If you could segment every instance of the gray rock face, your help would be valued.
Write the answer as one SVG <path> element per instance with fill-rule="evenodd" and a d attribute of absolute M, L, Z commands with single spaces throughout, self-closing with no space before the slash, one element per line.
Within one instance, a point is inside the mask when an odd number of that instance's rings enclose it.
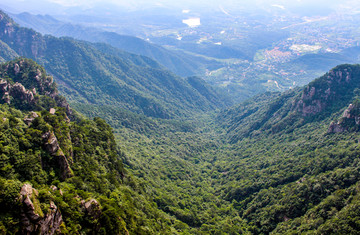
<path fill-rule="evenodd" d="M 51 201 L 49 209 L 43 216 L 40 208 L 36 208 L 32 199 L 37 201 L 36 197 L 38 193 L 36 189 L 32 188 L 32 186 L 28 184 L 24 184 L 20 192 L 20 196 L 19 200 L 23 205 L 22 210 L 20 215 L 21 219 L 22 229 L 21 234 L 42 234 L 51 235 L 60 232 L 60 226 L 63 222 L 62 216 L 55 203 Z"/>
<path fill-rule="evenodd" d="M 351 104 L 350 104 L 346 110 L 344 112 L 341 118 L 336 122 L 331 122 L 331 123 L 328 129 L 328 133 L 339 133 L 343 132 L 349 128 L 349 127 L 344 124 L 346 122 L 350 121 L 354 124 L 352 125 L 360 125 L 360 116 L 358 115 L 354 115 L 353 112 L 356 108 L 357 109 L 355 105 Z"/>
<path fill-rule="evenodd" d="M 28 90 L 20 83 L 16 83 L 13 85 L 10 84 L 6 81 L 2 79 L 0 81 L 0 94 L 2 94 L 1 98 L 5 103 L 9 103 L 10 105 L 11 99 L 10 101 L 10 96 L 22 101 L 24 101 L 30 104 L 34 103 L 35 102 L 34 95 L 33 91 Z"/>
<path fill-rule="evenodd" d="M 339 71 L 331 70 L 327 76 L 326 81 L 321 86 L 314 84 L 316 85 L 310 83 L 304 90 L 300 98 L 295 105 L 296 111 L 301 113 L 303 117 L 305 117 L 318 114 L 327 108 L 334 100 L 337 96 L 336 91 L 336 87 L 351 83 L 352 75 L 345 67 L 344 71 Z"/>
<path fill-rule="evenodd" d="M 44 141 L 44 146 L 45 148 L 51 155 L 57 159 L 59 167 L 61 174 L 61 178 L 64 179 L 68 178 L 72 176 L 72 173 L 68 160 L 61 149 L 57 139 L 54 133 L 49 131 L 42 135 L 42 137 Z"/>
<path fill-rule="evenodd" d="M 328 133 L 340 133 L 345 131 L 345 128 L 341 126 L 342 125 L 338 122 L 339 123 L 333 122 L 332 121 L 328 129 Z"/>

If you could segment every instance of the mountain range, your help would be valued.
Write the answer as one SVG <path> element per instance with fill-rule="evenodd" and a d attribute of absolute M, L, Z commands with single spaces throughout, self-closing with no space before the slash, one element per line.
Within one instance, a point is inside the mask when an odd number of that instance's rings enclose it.
<path fill-rule="evenodd" d="M 0 27 L 0 36 L 5 48 L 4 59 L 16 55 L 31 58 L 43 65 L 54 77 L 59 86 L 59 90 L 66 96 L 70 102 L 83 102 L 95 105 L 111 105 L 154 117 L 169 118 L 182 115 L 199 109 L 204 111 L 217 108 L 229 102 L 226 98 L 213 99 L 210 97 L 221 97 L 218 93 L 199 78 L 196 84 L 203 83 L 194 87 L 186 79 L 179 77 L 164 69 L 156 62 L 147 57 L 128 53 L 104 44 L 94 44 L 69 38 L 58 38 L 48 35 L 44 36 L 32 30 L 20 27 L 5 14 L 1 12 Z"/>
<path fill-rule="evenodd" d="M 33 30 L 18 26 L 8 15 L 0 13 L 0 54 L 3 62 L 0 67 L 0 208 L 0 231 L 5 234 L 34 233 L 46 234 L 65 233 L 118 234 L 357 234 L 360 230 L 360 171 L 359 167 L 360 111 L 360 65 L 342 64 L 306 85 L 283 92 L 267 92 L 230 107 L 231 103 L 225 95 L 220 93 L 199 77 L 178 77 L 150 58 L 125 52 L 109 45 L 43 35 Z"/>
<path fill-rule="evenodd" d="M 95 43 L 106 43 L 125 51 L 139 55 L 146 56 L 158 62 L 166 68 L 179 76 L 187 76 L 202 75 L 208 69 L 212 69 L 220 67 L 220 63 L 214 60 L 210 60 L 199 56 L 195 56 L 178 51 L 170 50 L 164 48 L 160 46 L 146 41 L 137 37 L 119 34 L 94 28 L 77 25 L 60 21 L 48 15 L 33 15 L 29 13 L 22 13 L 20 14 L 11 14 L 10 16 L 19 24 L 24 27 L 31 28 L 43 34 L 49 34 L 58 37 L 71 37 L 80 40 L 84 40 Z"/>

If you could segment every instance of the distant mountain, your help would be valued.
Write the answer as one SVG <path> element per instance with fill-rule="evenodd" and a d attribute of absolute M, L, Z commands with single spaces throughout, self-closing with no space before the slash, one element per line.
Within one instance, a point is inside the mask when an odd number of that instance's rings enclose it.
<path fill-rule="evenodd" d="M 120 35 L 113 32 L 109 32 L 94 28 L 86 27 L 60 21 L 48 15 L 33 15 L 29 13 L 22 13 L 20 14 L 11 14 L 12 18 L 23 27 L 31 28 L 43 34 L 49 34 L 58 37 L 66 36 L 91 42 L 101 42 L 109 44 L 115 47 L 128 52 L 149 57 L 157 61 L 171 71 L 180 76 L 188 76 L 204 74 L 206 69 L 209 68 L 220 67 L 220 63 L 213 60 L 206 59 L 202 57 L 189 55 L 178 51 L 170 51 L 160 46 L 132 36 Z"/>
<path fill-rule="evenodd" d="M 295 65 L 304 69 L 308 71 L 322 71 L 326 70 L 327 71 L 332 68 L 340 64 L 349 63 L 354 63 L 360 60 L 358 57 L 360 53 L 359 49 L 353 48 L 349 48 L 339 53 L 328 53 L 308 54 L 304 55 L 290 62 L 289 64 Z"/>
<path fill-rule="evenodd" d="M 82 102 L 101 105 L 110 105 L 144 114 L 148 116 L 166 118 L 177 117 L 196 111 L 205 111 L 226 106 L 227 102 L 213 90 L 207 90 L 214 96 L 219 98 L 208 100 L 209 95 L 204 95 L 191 85 L 188 81 L 162 69 L 160 65 L 147 57 L 134 55 L 106 45 L 93 44 L 68 38 L 57 38 L 49 35 L 43 36 L 33 30 L 20 27 L 4 13 L 0 13 L 0 37 L 9 53 L 8 47 L 19 55 L 34 59 L 43 65 L 52 74 L 59 85 L 59 90 L 72 102 Z"/>
<path fill-rule="evenodd" d="M 8 61 L 18 56 L 18 54 L 13 50 L 5 43 L 0 40 L 0 61 L 3 62 Z"/>

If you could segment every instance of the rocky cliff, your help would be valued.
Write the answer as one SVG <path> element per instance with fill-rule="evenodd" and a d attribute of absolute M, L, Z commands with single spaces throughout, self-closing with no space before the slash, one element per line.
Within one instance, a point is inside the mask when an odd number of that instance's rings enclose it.
<path fill-rule="evenodd" d="M 29 59 L 21 58 L 0 65 L 0 102 L 9 104 L 22 109 L 33 110 L 39 110 L 42 108 L 50 109 L 54 106 L 62 107 L 66 109 L 67 115 L 71 117 L 72 113 L 69 105 L 64 98 L 59 95 L 56 86 L 52 77 L 47 75 L 44 69 L 33 61 Z M 51 103 L 48 98 L 52 98 Z"/>
<path fill-rule="evenodd" d="M 359 67 L 351 65 L 341 65 L 331 70 L 326 74 L 320 78 L 314 81 L 304 88 L 301 95 L 300 99 L 295 103 L 294 108 L 299 113 L 304 117 L 315 115 L 324 111 L 325 109 L 330 108 L 338 103 L 343 103 L 342 101 L 348 100 L 351 95 L 353 90 L 359 86 L 360 77 L 359 76 Z"/>
<path fill-rule="evenodd" d="M 340 133 L 346 131 L 355 131 L 359 130 L 360 126 L 360 105 L 359 100 L 356 100 L 354 104 L 350 104 L 347 109 L 343 112 L 342 116 L 339 120 L 331 122 L 331 123 L 328 129 L 328 133 Z"/>
<path fill-rule="evenodd" d="M 42 135 L 42 137 L 44 141 L 44 145 L 45 149 L 49 152 L 51 156 L 55 158 L 60 172 L 61 178 L 61 179 L 65 179 L 70 177 L 74 175 L 70 167 L 69 161 L 60 147 L 59 143 L 56 136 L 55 136 L 54 132 L 52 132 L 48 131 Z M 70 155 L 72 155 L 72 151 L 71 150 Z"/>
<path fill-rule="evenodd" d="M 58 208 L 53 201 L 50 201 L 48 205 L 48 210 L 44 213 L 39 206 L 39 202 L 37 198 L 39 194 L 37 190 L 33 188 L 30 184 L 24 184 L 21 189 L 20 194 L 19 200 L 22 205 L 20 214 L 22 227 L 21 232 L 23 234 L 38 234 L 45 235 L 60 234 L 60 227 L 63 222 L 61 213 Z"/>

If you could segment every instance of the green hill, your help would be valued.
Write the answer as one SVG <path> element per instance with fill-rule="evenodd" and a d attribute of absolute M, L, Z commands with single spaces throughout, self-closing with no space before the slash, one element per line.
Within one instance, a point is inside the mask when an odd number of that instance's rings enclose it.
<path fill-rule="evenodd" d="M 162 69 L 157 63 L 146 57 L 133 55 L 105 45 L 97 45 L 68 38 L 57 38 L 50 36 L 44 36 L 32 30 L 20 27 L 16 24 L 5 14 L 1 13 L 0 29 L 1 35 L 1 40 L 19 55 L 34 59 L 44 66 L 54 77 L 58 84 L 59 90 L 71 102 L 80 102 L 98 105 L 111 105 L 120 108 L 124 108 L 153 117 L 169 118 L 186 115 L 199 110 L 206 111 L 225 106 L 225 101 L 214 90 L 210 91 L 219 99 L 210 101 L 189 84 L 186 80 Z"/>
<path fill-rule="evenodd" d="M 84 40 L 96 43 L 106 43 L 125 51 L 136 54 L 146 56 L 158 62 L 174 73 L 180 76 L 191 76 L 203 74 L 209 68 L 220 67 L 220 64 L 214 60 L 205 59 L 199 56 L 193 56 L 177 51 L 171 51 L 160 46 L 132 36 L 122 35 L 112 32 L 103 31 L 99 29 L 80 26 L 69 23 L 65 23 L 55 19 L 48 15 L 33 15 L 29 13 L 23 13 L 19 14 L 13 14 L 11 15 L 17 23 L 24 27 L 31 28 L 43 34 L 49 34 L 58 37 L 66 36 L 81 40 Z"/>

